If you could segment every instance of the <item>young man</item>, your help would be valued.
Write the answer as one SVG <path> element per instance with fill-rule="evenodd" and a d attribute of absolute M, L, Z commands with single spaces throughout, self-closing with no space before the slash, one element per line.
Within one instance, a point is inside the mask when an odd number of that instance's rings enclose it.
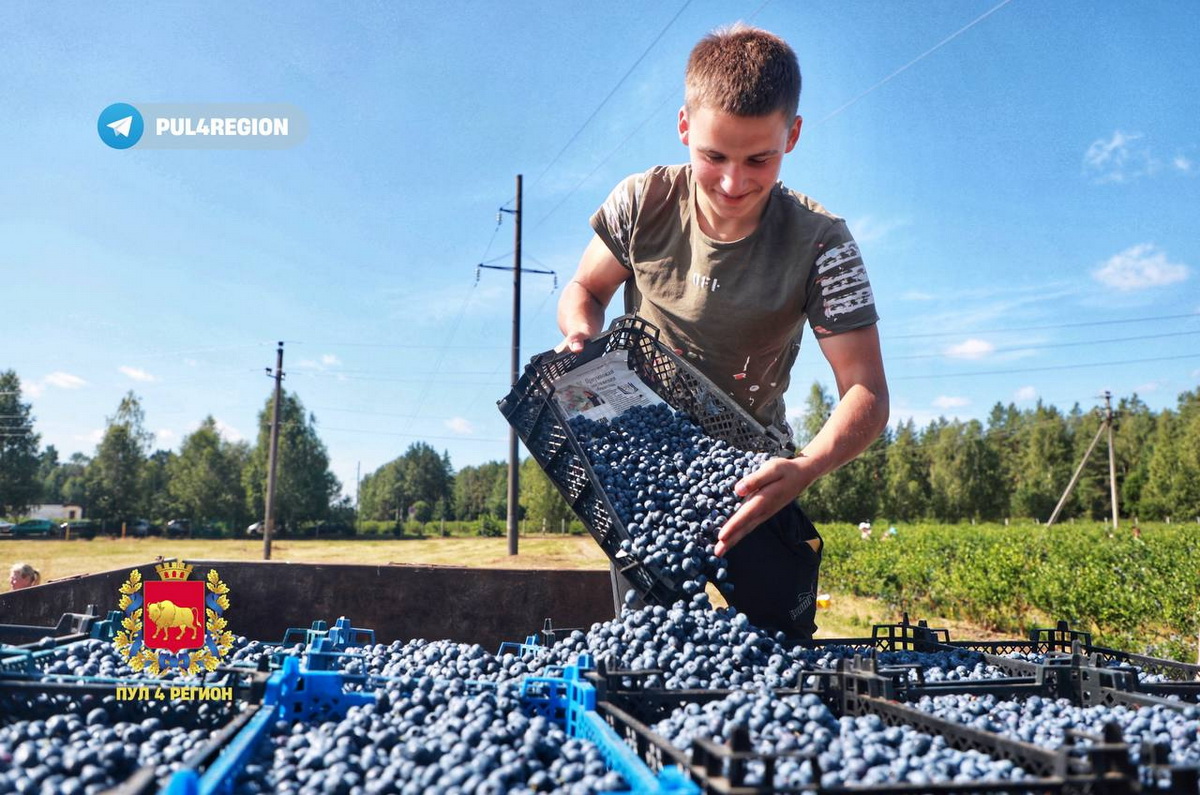
<path fill-rule="evenodd" d="M 794 500 L 818 478 L 853 459 L 879 435 L 888 419 L 888 393 L 880 353 L 873 296 L 857 247 L 844 222 L 812 200 L 777 183 L 783 156 L 796 146 L 803 120 L 797 114 L 801 76 L 794 52 L 783 40 L 763 30 L 738 25 L 708 35 L 693 49 L 687 65 L 685 106 L 679 111 L 678 134 L 689 151 L 689 165 L 654 168 L 621 181 L 590 221 L 595 233 L 559 302 L 558 323 L 565 337 L 559 349 L 581 350 L 585 341 L 603 331 L 605 307 L 622 284 L 626 312 L 640 314 L 660 329 L 664 339 L 762 422 L 787 428 L 783 400 L 807 318 L 833 371 L 841 401 L 825 425 L 795 458 L 772 460 L 734 486 L 745 502 L 721 529 L 715 552 L 727 556 L 734 589 L 729 600 L 759 625 L 781 629 L 796 637 L 812 637 L 821 540 Z"/>

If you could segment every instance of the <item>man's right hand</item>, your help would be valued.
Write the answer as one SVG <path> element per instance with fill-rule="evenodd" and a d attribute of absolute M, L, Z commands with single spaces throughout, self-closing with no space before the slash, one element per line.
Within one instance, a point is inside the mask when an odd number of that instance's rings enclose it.
<path fill-rule="evenodd" d="M 577 332 L 568 335 L 554 349 L 556 353 L 562 353 L 568 351 L 574 353 L 578 353 L 582 351 L 585 344 L 590 338 L 586 332 Z"/>

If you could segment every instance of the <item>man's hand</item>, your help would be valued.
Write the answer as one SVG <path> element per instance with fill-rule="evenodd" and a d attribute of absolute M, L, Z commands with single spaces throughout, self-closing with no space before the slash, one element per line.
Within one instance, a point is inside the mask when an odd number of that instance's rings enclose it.
<path fill-rule="evenodd" d="M 716 556 L 723 556 L 746 535 L 783 508 L 807 488 L 816 477 L 807 472 L 804 457 L 793 459 L 772 459 L 763 464 L 758 470 L 742 479 L 734 486 L 735 494 L 746 499 L 719 531 L 715 552 Z"/>
<path fill-rule="evenodd" d="M 841 400 L 823 427 L 796 458 L 771 460 L 735 485 L 735 492 L 747 499 L 719 531 L 715 554 L 723 555 L 748 533 L 799 495 L 820 477 L 852 460 L 875 440 L 886 425 L 889 413 L 889 395 L 881 357 L 877 329 L 874 325 L 819 339 L 821 350 L 832 367 Z"/>
<path fill-rule="evenodd" d="M 554 349 L 555 352 L 560 353 L 567 351 L 574 353 L 578 353 L 582 351 L 585 343 L 591 338 L 586 331 L 579 331 L 567 335 Z"/>

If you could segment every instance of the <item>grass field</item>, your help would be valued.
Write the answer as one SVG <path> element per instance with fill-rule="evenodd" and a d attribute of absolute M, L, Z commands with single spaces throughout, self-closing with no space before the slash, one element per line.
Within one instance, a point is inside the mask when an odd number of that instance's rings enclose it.
<path fill-rule="evenodd" d="M 608 569 L 607 557 L 590 536 L 522 536 L 517 556 L 509 556 L 506 538 L 440 538 L 369 540 L 281 540 L 272 543 L 272 560 L 300 563 L 393 564 L 450 565 L 484 568 Z M 263 560 L 262 540 L 170 540 L 159 538 L 113 540 L 99 537 L 92 541 L 30 540 L 0 540 L 0 562 L 29 562 L 42 573 L 42 582 L 153 562 L 158 557 L 197 560 Z M 818 612 L 819 637 L 860 637 L 870 635 L 872 625 L 900 620 L 883 602 L 839 592 L 835 583 L 823 583 L 823 589 L 832 595 L 831 606 Z M 921 615 L 933 626 L 950 627 L 953 639 L 995 637 L 975 626 Z"/>

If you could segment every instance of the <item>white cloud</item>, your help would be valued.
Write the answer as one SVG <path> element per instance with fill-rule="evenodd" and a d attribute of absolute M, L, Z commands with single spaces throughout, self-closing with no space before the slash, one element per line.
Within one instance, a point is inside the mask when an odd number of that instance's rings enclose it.
<path fill-rule="evenodd" d="M 321 358 L 321 364 L 324 366 L 337 366 L 343 364 L 336 355 L 330 354 L 323 354 Z"/>
<path fill-rule="evenodd" d="M 467 435 L 472 434 L 474 430 L 472 423 L 464 417 L 454 417 L 444 422 L 447 428 L 456 434 Z"/>
<path fill-rule="evenodd" d="M 43 394 L 45 390 L 45 386 L 43 383 L 35 382 L 31 382 L 23 386 L 25 397 L 36 398 Z"/>
<path fill-rule="evenodd" d="M 78 389 L 86 385 L 86 381 L 80 377 L 60 371 L 56 371 L 44 377 L 43 382 L 44 384 L 64 389 Z"/>
<path fill-rule="evenodd" d="M 1163 385 L 1162 382 L 1156 381 L 1151 381 L 1139 385 L 1134 388 L 1134 392 L 1138 394 L 1144 394 L 1156 392 L 1161 389 Z"/>
<path fill-rule="evenodd" d="M 97 445 L 103 440 L 105 432 L 105 428 L 96 428 L 84 435 L 76 435 L 73 437 L 76 441 L 89 442 Z"/>
<path fill-rule="evenodd" d="M 951 346 L 945 350 L 945 355 L 953 358 L 970 359 L 975 360 L 983 358 L 994 352 L 996 346 L 986 341 L 972 338 L 958 344 Z"/>
<path fill-rule="evenodd" d="M 868 215 L 856 220 L 850 224 L 853 236 L 860 244 L 870 244 L 879 242 L 890 236 L 893 232 L 908 225 L 908 221 L 904 219 L 881 219 Z"/>
<path fill-rule="evenodd" d="M 1173 159 L 1172 164 L 1177 170 L 1187 174 L 1195 173 L 1196 165 L 1192 160 L 1182 155 L 1178 155 Z"/>
<path fill-rule="evenodd" d="M 970 404 L 970 400 L 964 397 L 950 396 L 939 396 L 932 401 L 934 406 L 941 409 L 948 409 L 961 408 Z"/>
<path fill-rule="evenodd" d="M 172 429 L 162 429 L 155 431 L 155 436 L 158 441 L 163 442 L 167 442 L 176 438 L 177 438 L 177 434 Z"/>
<path fill-rule="evenodd" d="M 909 290 L 900 295 L 900 300 L 911 301 L 929 301 L 934 300 L 934 296 L 932 294 L 914 290 Z"/>
<path fill-rule="evenodd" d="M 129 366 L 122 366 L 118 368 L 119 372 L 136 381 L 143 382 L 152 382 L 157 380 L 155 376 L 141 369 Z"/>
<path fill-rule="evenodd" d="M 238 430 L 219 418 L 214 418 L 216 429 L 222 438 L 229 442 L 235 443 L 244 440 L 244 435 Z"/>
<path fill-rule="evenodd" d="M 186 358 L 183 360 L 186 366 L 192 367 L 196 367 L 199 363 L 197 359 L 191 358 Z"/>
<path fill-rule="evenodd" d="M 1014 394 L 1014 400 L 1021 402 L 1030 402 L 1036 400 L 1038 396 L 1038 393 L 1036 388 L 1032 386 L 1025 386 L 1018 389 Z"/>
<path fill-rule="evenodd" d="M 1098 139 L 1091 144 L 1083 157 L 1084 172 L 1097 183 L 1124 182 L 1154 173 L 1161 166 L 1145 145 L 1139 142 L 1143 136 L 1139 133 L 1126 133 L 1117 129 L 1109 139 Z"/>
<path fill-rule="evenodd" d="M 1166 254 L 1150 242 L 1136 245 L 1117 254 L 1092 272 L 1093 277 L 1106 286 L 1125 292 L 1168 285 L 1186 280 L 1189 274 L 1188 266 L 1168 261 Z"/>

